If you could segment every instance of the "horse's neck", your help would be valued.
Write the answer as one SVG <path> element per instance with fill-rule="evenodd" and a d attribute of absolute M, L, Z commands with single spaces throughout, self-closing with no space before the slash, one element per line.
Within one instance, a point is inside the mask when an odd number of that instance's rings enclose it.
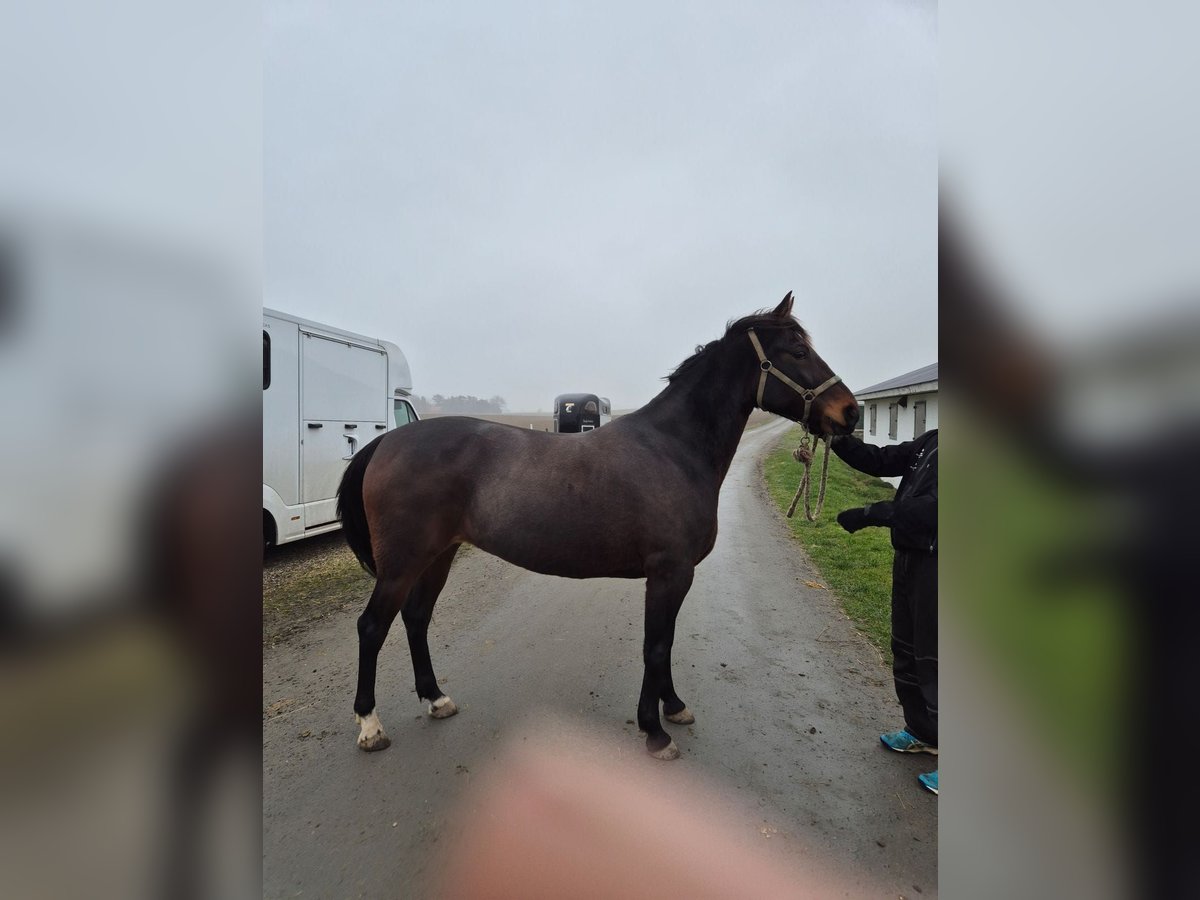
<path fill-rule="evenodd" d="M 731 463 L 753 407 L 753 402 L 735 366 L 725 359 L 713 359 L 699 371 L 684 373 L 671 383 L 640 412 L 661 431 L 677 440 L 688 457 L 713 471 L 718 485 L 722 482 Z"/>

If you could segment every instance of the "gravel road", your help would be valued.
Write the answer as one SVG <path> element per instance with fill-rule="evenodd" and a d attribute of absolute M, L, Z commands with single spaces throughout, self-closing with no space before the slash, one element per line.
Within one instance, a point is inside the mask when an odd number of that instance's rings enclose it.
<path fill-rule="evenodd" d="M 883 750 L 876 735 L 901 722 L 886 668 L 837 608 L 764 492 L 760 458 L 781 437 L 785 422 L 748 430 L 722 489 L 717 545 L 700 568 L 678 619 L 674 656 L 675 685 L 698 719 L 693 726 L 666 725 L 683 753 L 679 762 L 659 763 L 647 757 L 633 721 L 640 681 L 642 581 L 558 579 L 521 570 L 473 549 L 459 555 L 429 631 L 435 668 L 461 713 L 442 722 L 427 719 L 412 689 L 412 673 L 402 628 L 395 629 L 379 661 L 378 712 L 394 744 L 381 754 L 359 752 L 351 707 L 356 676 L 358 607 L 341 609 L 264 650 L 264 895 L 268 897 L 426 897 L 446 846 L 453 842 L 471 785 L 498 756 L 505 741 L 540 720 L 556 717 L 599 737 L 612 754 L 656 768 L 667 781 L 683 771 L 706 778 L 738 801 L 765 847 L 796 865 L 816 856 L 840 872 L 855 894 L 910 898 L 937 894 L 937 799 L 917 787 L 916 774 L 934 767 L 933 758 L 900 756 Z"/>

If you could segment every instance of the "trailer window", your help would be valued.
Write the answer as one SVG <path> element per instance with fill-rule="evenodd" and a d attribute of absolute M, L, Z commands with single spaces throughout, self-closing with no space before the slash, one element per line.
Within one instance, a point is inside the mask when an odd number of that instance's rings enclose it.
<path fill-rule="evenodd" d="M 267 390 L 270 386 L 271 380 L 271 346 L 270 335 L 265 329 L 263 332 L 263 391 Z"/>
<path fill-rule="evenodd" d="M 399 399 L 394 399 L 394 416 L 396 428 L 418 420 L 415 413 L 410 405 L 407 401 Z"/>

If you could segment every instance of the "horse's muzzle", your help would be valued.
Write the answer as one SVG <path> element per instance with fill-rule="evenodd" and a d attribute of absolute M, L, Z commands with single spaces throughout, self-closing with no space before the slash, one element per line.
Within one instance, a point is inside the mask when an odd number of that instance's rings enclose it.
<path fill-rule="evenodd" d="M 853 432 L 859 420 L 859 411 L 857 403 L 845 405 L 840 411 L 840 419 L 826 412 L 820 416 L 821 433 L 827 435 L 847 435 Z"/>

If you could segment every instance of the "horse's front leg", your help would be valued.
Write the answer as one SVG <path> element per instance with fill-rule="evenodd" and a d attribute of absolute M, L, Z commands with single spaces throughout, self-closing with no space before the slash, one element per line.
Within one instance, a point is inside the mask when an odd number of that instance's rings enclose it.
<path fill-rule="evenodd" d="M 693 578 L 693 568 L 689 566 L 663 568 L 652 572 L 647 579 L 644 646 L 643 653 L 645 669 L 638 709 L 638 725 L 646 734 L 646 750 L 656 758 L 666 760 L 678 758 L 679 750 L 670 736 L 662 727 L 659 715 L 659 700 L 669 698 L 668 720 L 683 721 L 672 717 L 686 711 L 686 707 L 675 693 L 671 680 L 670 663 L 676 616 Z"/>
<path fill-rule="evenodd" d="M 671 621 L 671 641 L 668 651 L 666 666 L 666 677 L 660 693 L 662 704 L 663 717 L 669 722 L 676 724 L 688 725 L 696 722 L 694 715 L 683 700 L 677 694 L 673 684 L 671 658 L 674 633 L 674 620 Z"/>

